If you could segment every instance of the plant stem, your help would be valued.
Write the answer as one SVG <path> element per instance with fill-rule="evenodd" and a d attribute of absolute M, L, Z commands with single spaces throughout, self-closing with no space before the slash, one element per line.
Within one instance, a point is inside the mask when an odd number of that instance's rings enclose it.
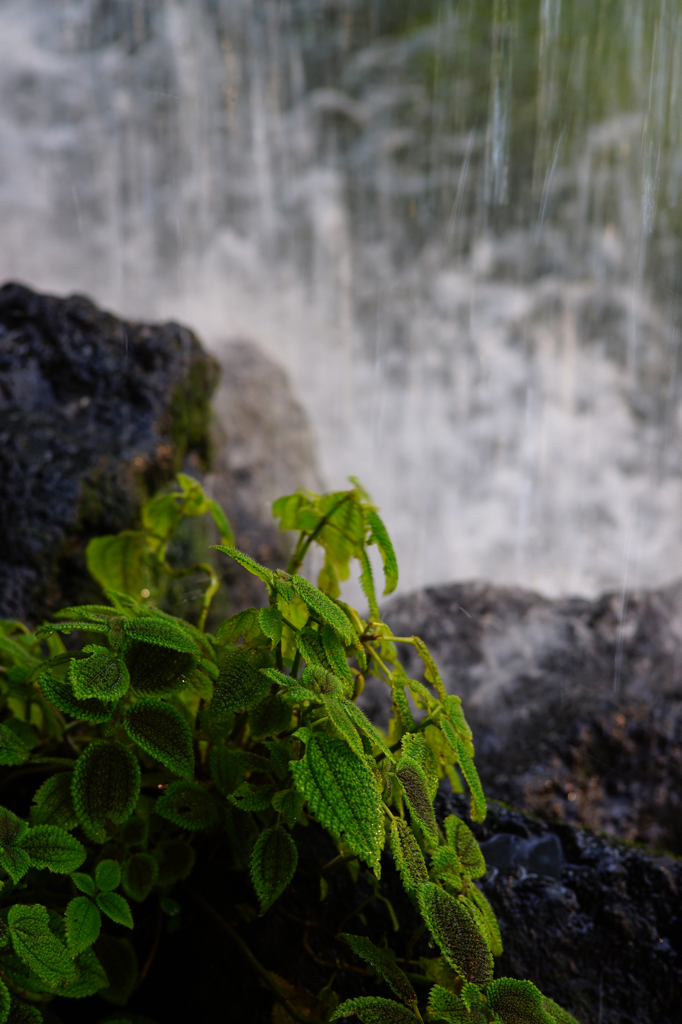
<path fill-rule="evenodd" d="M 320 521 L 314 530 L 302 544 L 301 542 L 306 534 L 302 533 L 293 556 L 286 571 L 291 575 L 295 574 L 301 566 L 310 547 L 335 512 L 348 500 L 354 492 L 351 491 L 344 495 L 330 510 Z"/>

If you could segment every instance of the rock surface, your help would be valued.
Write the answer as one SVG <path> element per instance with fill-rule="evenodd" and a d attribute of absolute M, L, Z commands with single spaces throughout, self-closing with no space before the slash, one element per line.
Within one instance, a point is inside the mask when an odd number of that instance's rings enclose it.
<path fill-rule="evenodd" d="M 85 597 L 91 584 L 85 570 L 83 551 L 89 537 L 133 527 L 142 499 L 172 476 L 193 455 L 198 466 L 208 465 L 210 398 L 218 379 L 218 365 L 203 349 L 191 331 L 176 324 L 150 325 L 125 322 L 103 311 L 82 295 L 62 298 L 38 294 L 16 283 L 0 288 L 0 518 L 3 527 L 0 542 L 0 616 L 38 620 L 58 606 Z"/>
<path fill-rule="evenodd" d="M 432 651 L 449 691 L 460 695 L 474 732 L 478 766 L 488 795 L 534 811 L 551 820 L 564 820 L 599 829 L 661 849 L 682 851 L 682 585 L 629 594 L 624 606 L 620 594 L 608 594 L 595 601 L 577 599 L 549 600 L 527 591 L 476 583 L 429 588 L 393 602 L 385 610 L 385 617 L 397 635 L 421 635 Z M 362 698 L 366 709 L 378 720 L 387 715 L 385 686 L 370 686 Z M 418 675 L 422 669 L 411 648 L 401 644 L 409 671 Z"/>

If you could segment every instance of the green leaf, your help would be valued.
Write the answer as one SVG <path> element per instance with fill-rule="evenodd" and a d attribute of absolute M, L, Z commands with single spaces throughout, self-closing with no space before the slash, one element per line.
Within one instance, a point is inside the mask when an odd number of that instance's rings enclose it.
<path fill-rule="evenodd" d="M 294 637 L 294 641 L 297 648 L 310 669 L 319 668 L 333 676 L 328 665 L 324 644 L 321 633 L 316 630 L 306 626 L 301 629 Z M 342 688 L 341 679 L 337 685 Z"/>
<path fill-rule="evenodd" d="M 114 702 L 121 698 L 127 691 L 130 683 L 129 674 L 125 664 L 108 649 L 94 645 L 86 645 L 82 651 L 90 656 L 85 659 L 72 659 L 69 671 L 69 680 L 72 685 L 75 698 L 81 700 L 96 698 L 105 702 Z"/>
<path fill-rule="evenodd" d="M 437 846 L 439 841 L 439 832 L 426 780 L 420 766 L 404 756 L 401 759 L 396 773 L 408 805 L 412 818 L 418 822 L 426 836 L 433 845 Z"/>
<path fill-rule="evenodd" d="M 439 780 L 438 763 L 435 753 L 425 738 L 421 733 L 408 733 L 402 737 L 401 745 L 404 758 L 417 765 L 426 783 L 430 801 L 434 800 L 438 790 Z"/>
<path fill-rule="evenodd" d="M 352 645 L 354 636 L 349 620 L 340 608 L 327 596 L 305 578 L 295 574 L 291 579 L 291 583 L 295 591 L 305 603 L 313 615 L 320 619 L 322 623 L 329 625 L 339 636 L 346 645 Z"/>
<path fill-rule="evenodd" d="M 0 807 L 0 865 L 5 869 L 12 879 L 16 883 L 25 875 L 30 865 L 28 854 L 20 847 L 28 831 L 28 825 L 7 809 Z"/>
<path fill-rule="evenodd" d="M 11 998 L 9 990 L 2 980 L 0 980 L 0 1024 L 6 1024 L 9 1015 Z"/>
<path fill-rule="evenodd" d="M 105 934 L 100 934 L 96 947 L 96 954 L 106 974 L 109 984 L 98 993 L 101 997 L 118 1006 L 125 1006 L 137 982 L 138 976 L 137 960 L 134 948 L 128 939 L 117 939 Z"/>
<path fill-rule="evenodd" d="M 11 996 L 9 1015 L 7 1018 L 7 1024 L 43 1024 L 44 1018 L 38 1008 L 22 1001 L 17 996 Z"/>
<path fill-rule="evenodd" d="M 21 880 L 28 870 L 30 866 L 30 861 L 26 852 L 20 848 L 6 847 L 0 851 L 0 865 L 10 876 L 15 884 Z"/>
<path fill-rule="evenodd" d="M 91 876 L 85 873 L 77 872 L 73 872 L 70 877 L 78 890 L 86 894 L 86 895 L 94 897 L 96 892 L 96 888 L 95 883 Z"/>
<path fill-rule="evenodd" d="M 46 824 L 53 825 L 69 831 L 78 826 L 78 819 L 75 813 L 71 792 L 71 772 L 65 771 L 56 774 L 47 779 L 39 788 L 33 798 L 34 805 L 31 809 L 31 821 L 33 825 Z"/>
<path fill-rule="evenodd" d="M 183 781 L 178 781 L 170 784 L 155 805 L 156 812 L 180 827 L 193 831 L 210 828 L 220 821 L 220 811 L 212 798 L 200 784 Z"/>
<path fill-rule="evenodd" d="M 364 759 L 364 748 L 359 735 L 344 705 L 334 696 L 322 692 L 321 697 L 329 719 L 341 737 L 345 740 L 360 759 Z"/>
<path fill-rule="evenodd" d="M 235 537 L 231 526 L 221 506 L 213 498 L 208 498 L 207 503 L 208 511 L 212 518 L 220 534 L 222 542 L 228 547 L 234 547 Z"/>
<path fill-rule="evenodd" d="M 505 1024 L 554 1024 L 553 1018 L 543 1008 L 543 996 L 532 982 L 506 978 L 502 978 L 490 983 L 486 989 L 487 1004 L 493 1012 L 495 1019 Z"/>
<path fill-rule="evenodd" d="M 67 986 L 60 989 L 60 995 L 73 999 L 85 998 L 107 988 L 109 984 L 108 978 L 91 947 L 87 948 L 77 955 L 74 961 L 76 972 L 76 980 Z"/>
<path fill-rule="evenodd" d="M 461 997 L 439 985 L 435 985 L 430 992 L 427 1007 L 430 1017 L 445 1021 L 449 1024 L 485 1024 L 486 1019 L 477 1005 L 469 1007 Z"/>
<path fill-rule="evenodd" d="M 381 553 L 386 583 L 384 595 L 388 595 L 394 591 L 398 582 L 398 564 L 390 538 L 383 522 L 376 511 L 368 508 L 365 512 L 366 519 L 371 531 L 367 544 L 376 543 Z"/>
<path fill-rule="evenodd" d="M 448 695 L 443 703 L 447 714 L 453 726 L 465 742 L 465 745 L 472 744 L 468 748 L 472 758 L 474 754 L 473 745 L 473 735 L 470 727 L 466 719 L 463 711 L 461 697 L 454 695 Z"/>
<path fill-rule="evenodd" d="M 485 873 L 486 869 L 485 861 L 478 844 L 470 828 L 460 819 L 454 815 L 449 815 L 444 821 L 444 828 L 448 843 L 455 851 L 465 872 L 472 878 L 482 877 Z"/>
<path fill-rule="evenodd" d="M 195 862 L 195 854 L 192 846 L 183 840 L 179 839 L 162 840 L 155 848 L 153 854 L 159 865 L 158 885 L 164 887 L 172 885 L 190 875 Z"/>
<path fill-rule="evenodd" d="M 122 879 L 123 888 L 127 896 L 137 902 L 142 902 L 147 898 L 157 881 L 159 873 L 159 865 L 155 858 L 144 852 L 139 852 L 134 854 L 125 861 L 123 866 Z"/>
<path fill-rule="evenodd" d="M 433 883 L 427 883 L 419 887 L 418 896 L 421 910 L 427 925 L 447 962 L 466 980 L 483 986 L 491 980 L 493 967 L 492 956 L 470 912 L 455 898 Z"/>
<path fill-rule="evenodd" d="M 210 715 L 213 719 L 230 711 L 241 711 L 250 709 L 261 701 L 270 688 L 270 680 L 259 671 L 270 663 L 270 657 L 267 652 L 240 647 L 231 647 L 219 651 L 219 667 L 220 673 L 214 689 L 214 694 L 209 710 Z"/>
<path fill-rule="evenodd" d="M 471 796 L 471 817 L 473 821 L 480 822 L 485 820 L 487 809 L 485 797 L 477 770 L 462 740 L 458 736 L 455 751 L 460 769 L 469 787 Z"/>
<path fill-rule="evenodd" d="M 140 845 L 146 843 L 148 832 L 148 821 L 136 815 L 134 815 L 121 825 L 118 835 L 118 839 L 129 846 Z"/>
<path fill-rule="evenodd" d="M 109 627 L 105 622 L 92 619 L 86 619 L 82 621 L 75 621 L 48 623 L 42 625 L 37 628 L 35 635 L 40 638 L 49 636 L 56 632 L 66 633 L 67 634 L 77 630 L 88 632 L 105 633 L 109 632 Z"/>
<path fill-rule="evenodd" d="M 29 758 L 30 752 L 30 748 L 3 722 L 0 726 L 0 765 L 16 765 L 24 763 Z"/>
<path fill-rule="evenodd" d="M 125 898 L 114 892 L 105 891 L 98 894 L 96 898 L 97 905 L 100 911 L 108 916 L 111 920 L 120 925 L 133 929 L 134 925 L 130 907 Z"/>
<path fill-rule="evenodd" d="M 370 619 L 377 622 L 380 618 L 380 612 L 378 605 L 374 583 L 371 564 L 366 552 L 363 548 L 357 555 L 361 565 L 360 584 L 368 602 Z"/>
<path fill-rule="evenodd" d="M 261 628 L 259 616 L 261 609 L 251 607 L 243 610 L 223 622 L 218 628 L 215 635 L 218 643 L 225 646 L 236 642 L 239 638 L 243 638 L 246 646 L 254 646 L 259 639 L 262 643 L 266 639 Z"/>
<path fill-rule="evenodd" d="M 267 584 L 272 584 L 275 575 L 272 571 L 261 565 L 248 555 L 233 547 L 222 545 L 213 545 L 212 547 L 226 554 L 236 561 L 251 573 Z"/>
<path fill-rule="evenodd" d="M 254 739 L 262 739 L 268 736 L 275 736 L 289 728 L 292 713 L 291 706 L 284 701 L 279 695 L 273 694 L 254 707 L 249 714 L 249 718 L 251 734 Z"/>
<path fill-rule="evenodd" d="M 480 912 L 488 935 L 488 939 L 492 954 L 497 957 L 501 956 L 503 952 L 503 947 L 500 930 L 498 923 L 493 910 L 489 902 L 483 893 L 475 886 L 470 886 L 468 892 L 469 896 L 472 900 Z"/>
<path fill-rule="evenodd" d="M 425 666 L 425 677 L 435 688 L 441 701 L 445 701 L 447 696 L 439 671 L 433 658 L 423 640 L 414 635 L 411 639 Z"/>
<path fill-rule="evenodd" d="M 365 1024 L 418 1024 L 418 1018 L 406 1007 L 392 1000 L 374 996 L 367 996 L 347 1000 L 338 1007 L 330 1018 L 330 1022 L 348 1016 L 357 1016 Z"/>
<path fill-rule="evenodd" d="M 246 768 L 246 763 L 240 751 L 219 746 L 213 746 L 210 757 L 210 771 L 211 777 L 217 788 L 222 794 L 226 796 L 232 793 L 243 779 Z"/>
<path fill-rule="evenodd" d="M 405 974 L 395 962 L 395 955 L 391 956 L 387 950 L 378 948 L 369 938 L 344 933 L 341 937 L 346 939 L 354 953 L 370 964 L 404 1003 L 417 1007 L 417 995 L 411 983 Z"/>
<path fill-rule="evenodd" d="M 107 721 L 111 716 L 113 709 L 112 705 L 100 699 L 94 698 L 80 700 L 75 697 L 72 687 L 67 681 L 59 679 L 46 670 L 39 676 L 39 685 L 45 699 L 61 711 L 75 718 L 79 718 L 91 723 L 102 723 Z"/>
<path fill-rule="evenodd" d="M 250 861 L 250 872 L 252 881 L 260 903 L 260 914 L 264 914 L 289 884 L 295 872 L 298 860 L 298 855 L 295 843 L 289 833 L 281 825 L 277 827 L 264 829 L 253 848 Z"/>
<path fill-rule="evenodd" d="M 154 539 L 158 544 L 152 544 L 155 550 L 159 547 L 164 549 L 167 542 L 179 524 L 182 514 L 177 502 L 177 492 L 166 494 L 158 494 L 142 505 L 141 516 L 143 527 L 152 534 Z"/>
<path fill-rule="evenodd" d="M 292 829 L 298 820 L 304 804 L 304 797 L 294 789 L 287 789 L 276 792 L 271 801 L 273 808 L 281 814 L 285 823 Z"/>
<path fill-rule="evenodd" d="M 82 620 L 105 623 L 111 619 L 120 617 L 120 612 L 114 607 L 103 605 L 95 605 L 90 604 L 86 605 L 71 606 L 61 609 L 53 614 L 56 620 Z"/>
<path fill-rule="evenodd" d="M 435 876 L 446 884 L 459 890 L 462 890 L 461 864 L 456 852 L 449 846 L 440 846 L 433 851 L 431 859 L 431 868 L 432 872 Z"/>
<path fill-rule="evenodd" d="M 348 663 L 345 649 L 333 628 L 325 624 L 320 632 L 327 661 L 335 675 L 345 682 L 345 691 L 347 696 L 351 696 L 354 688 L 354 679 Z"/>
<path fill-rule="evenodd" d="M 72 899 L 66 907 L 65 918 L 67 944 L 71 954 L 75 956 L 93 944 L 99 935 L 101 924 L 101 919 L 99 911 L 92 901 L 85 896 L 80 896 Z"/>
<path fill-rule="evenodd" d="M 254 785 L 248 782 L 243 782 L 227 799 L 242 811 L 252 812 L 265 810 L 269 806 L 277 788 L 276 785 L 269 784 L 263 785 Z"/>
<path fill-rule="evenodd" d="M 343 837 L 352 852 L 368 863 L 379 877 L 380 867 L 379 860 L 384 841 L 384 831 L 380 797 L 371 769 L 358 758 L 344 741 L 322 734 L 316 734 L 308 742 L 304 759 L 290 765 L 297 789 L 307 800 L 311 811 L 322 825 L 336 838 Z"/>
<path fill-rule="evenodd" d="M 151 696 L 165 696 L 184 686 L 200 658 L 200 650 L 187 633 L 173 622 L 156 616 L 124 620 L 123 631 L 126 638 L 125 659 L 130 675 L 131 686 L 140 694 Z"/>
<path fill-rule="evenodd" d="M 16 904 L 10 908 L 7 919 L 13 946 L 16 953 L 48 986 L 56 986 L 74 979 L 75 971 L 71 958 L 63 945 L 50 930 L 48 912 L 44 906 Z"/>
<path fill-rule="evenodd" d="M 113 859 L 109 858 L 101 861 L 97 864 L 95 871 L 95 881 L 98 888 L 104 891 L 113 891 L 121 884 L 121 868 L 119 862 Z"/>
<path fill-rule="evenodd" d="M 544 1010 L 556 1024 L 580 1024 L 577 1020 L 561 1007 L 552 1000 L 543 996 L 542 999 L 542 1006 Z"/>
<path fill-rule="evenodd" d="M 96 537 L 90 540 L 86 548 L 86 563 L 89 572 L 104 590 L 116 591 L 139 600 L 141 592 L 149 583 L 149 574 L 147 538 L 144 531 L 127 530 L 114 535 Z"/>
<path fill-rule="evenodd" d="M 104 825 L 107 819 L 117 824 L 121 823 L 132 813 L 140 792 L 140 768 L 137 760 L 130 750 L 118 741 L 95 740 L 88 745 L 75 763 L 71 787 L 74 808 L 85 833 L 95 841 L 102 842 L 105 836 Z"/>
<path fill-rule="evenodd" d="M 266 607 L 259 610 L 259 624 L 262 631 L 271 641 L 274 647 L 279 644 L 282 634 L 282 614 L 277 607 Z"/>
<path fill-rule="evenodd" d="M 46 824 L 32 827 L 22 842 L 22 848 L 28 855 L 32 866 L 41 869 L 48 869 L 54 873 L 68 874 L 78 869 L 86 859 L 86 851 L 82 844 L 62 828 Z"/>
<path fill-rule="evenodd" d="M 125 729 L 128 737 L 150 755 L 168 768 L 174 774 L 187 778 L 192 778 L 194 771 L 194 756 L 191 731 L 185 720 L 177 710 L 169 704 L 153 698 L 143 698 L 128 708 L 125 719 Z"/>
<path fill-rule="evenodd" d="M 407 823 L 401 819 L 395 817 L 391 820 L 390 833 L 391 849 L 399 871 L 403 885 L 408 894 L 416 896 L 419 886 L 428 881 L 428 873 L 424 857 L 415 837 Z"/>

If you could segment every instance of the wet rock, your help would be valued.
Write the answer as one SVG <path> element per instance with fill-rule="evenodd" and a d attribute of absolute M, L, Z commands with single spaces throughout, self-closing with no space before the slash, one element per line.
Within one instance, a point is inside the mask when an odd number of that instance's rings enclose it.
<path fill-rule="evenodd" d="M 575 599 L 550 600 L 520 589 L 472 583 L 429 588 L 389 604 L 384 614 L 397 635 L 419 634 L 427 642 L 440 668 L 447 689 L 461 696 L 474 732 L 479 769 L 488 795 L 531 810 L 550 820 L 566 820 L 675 852 L 682 852 L 682 585 L 630 593 L 624 603 L 620 594 L 608 594 L 594 601 Z M 386 687 L 370 685 L 363 697 L 366 709 L 379 721 L 388 714 Z M 422 669 L 411 648 L 402 646 L 409 671 L 418 676 Z"/>
<path fill-rule="evenodd" d="M 0 540 L 0 616 L 39 620 L 60 605 L 99 596 L 86 573 L 83 552 L 89 537 L 134 527 L 142 500 L 188 462 L 200 469 L 208 465 L 210 450 L 210 398 L 218 379 L 218 367 L 189 329 L 173 323 L 154 325 L 125 322 L 102 310 L 81 295 L 62 298 L 39 294 L 17 283 L 0 287 L 0 518 L 3 528 Z"/>
<path fill-rule="evenodd" d="M 674 858 L 654 855 L 642 849 L 563 824 L 550 825 L 492 802 L 483 825 L 471 824 L 464 796 L 438 797 L 437 808 L 440 814 L 454 813 L 468 821 L 480 842 L 489 868 L 480 885 L 496 911 L 505 951 L 496 964 L 496 976 L 527 978 L 572 1013 L 583 1024 L 679 1024 L 682 1001 L 682 915 L 680 911 L 682 863 Z"/>

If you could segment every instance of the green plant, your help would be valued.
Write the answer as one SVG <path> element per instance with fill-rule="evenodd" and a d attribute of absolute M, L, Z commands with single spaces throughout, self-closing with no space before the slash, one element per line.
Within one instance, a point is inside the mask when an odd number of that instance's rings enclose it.
<path fill-rule="evenodd" d="M 362 936 L 345 934 L 346 946 L 392 989 L 396 999 L 368 995 L 339 1004 L 330 987 L 317 1020 L 356 1016 L 366 1024 L 401 1024 L 423 1020 L 544 1024 L 573 1020 L 528 982 L 493 978 L 493 957 L 503 949 L 494 913 L 475 881 L 486 869 L 471 829 L 453 814 L 439 826 L 432 807 L 440 779 L 446 776 L 457 791 L 469 787 L 472 819 L 482 821 L 487 807 L 474 763 L 472 737 L 458 697 L 446 693 L 434 660 L 419 637 L 394 637 L 380 617 L 368 547 L 377 546 L 389 593 L 399 578 L 395 556 L 379 513 L 356 481 L 351 490 L 320 496 L 302 492 L 282 498 L 273 506 L 282 528 L 299 532 L 288 571 L 267 569 L 233 546 L 229 523 L 196 482 L 180 475 L 180 490 L 158 495 L 143 508 L 141 530 L 91 541 L 87 561 L 110 603 L 67 608 L 33 634 L 20 622 L 3 621 L 0 636 L 2 704 L 0 762 L 14 770 L 5 783 L 7 791 L 43 772 L 49 777 L 36 789 L 28 822 L 1 808 L 0 1022 L 41 1020 L 38 1008 L 56 995 L 80 998 L 97 993 L 123 1007 L 138 980 L 131 943 L 107 927 L 135 928 L 136 906 L 154 897 L 173 930 L 180 910 L 172 890 L 191 874 L 195 859 L 193 835 L 227 833 L 235 868 L 249 871 L 263 915 L 289 886 L 298 866 L 297 827 L 313 818 L 334 838 L 339 853 L 334 862 L 357 872 L 360 862 L 379 880 L 382 850 L 390 848 L 405 889 L 441 952 L 416 974 L 397 965 L 395 954 Z M 151 566 L 175 575 L 165 556 L 168 543 L 182 517 L 210 513 L 227 543 L 215 547 L 262 581 L 269 601 L 265 607 L 243 609 L 209 635 L 203 628 L 218 578 L 210 565 L 200 564 L 210 578 L 197 627 L 161 610 L 153 601 Z M 390 687 L 394 709 L 387 735 L 374 727 L 355 702 L 370 672 Z M 338 597 L 352 559 L 357 559 L 370 613 L 368 622 Z M 399 643 L 413 644 L 424 663 L 424 682 L 408 677 L 396 654 Z M 325 551 L 317 587 L 298 572 L 313 542 Z M 289 1018 L 309 1021 L 276 978 L 259 967 Z M 413 985 L 435 982 L 422 1009 Z M 66 650 L 61 633 L 80 642 Z"/>

